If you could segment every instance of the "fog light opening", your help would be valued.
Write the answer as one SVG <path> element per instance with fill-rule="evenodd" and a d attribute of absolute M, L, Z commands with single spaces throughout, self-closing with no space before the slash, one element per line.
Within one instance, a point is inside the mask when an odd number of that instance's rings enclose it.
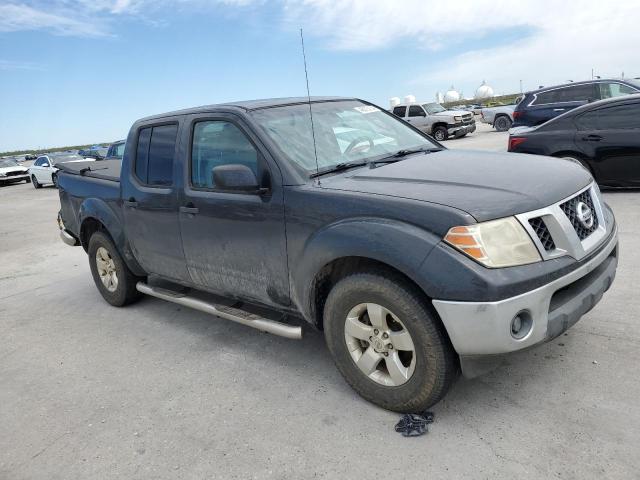
<path fill-rule="evenodd" d="M 510 328 L 512 337 L 518 340 L 525 338 L 531 330 L 532 326 L 532 318 L 529 312 L 525 311 L 520 311 L 512 319 Z"/>

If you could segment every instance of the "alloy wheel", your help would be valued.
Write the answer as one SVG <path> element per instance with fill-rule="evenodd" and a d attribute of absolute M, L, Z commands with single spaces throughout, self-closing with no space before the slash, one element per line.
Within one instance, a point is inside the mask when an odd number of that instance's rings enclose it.
<path fill-rule="evenodd" d="M 344 335 L 348 350 L 352 359 L 356 365 L 368 378 L 381 385 L 393 387 L 401 385 L 409 381 L 415 370 L 416 359 L 414 343 L 409 332 L 398 317 L 386 308 L 374 303 L 364 303 L 356 306 L 350 310 L 345 321 Z"/>
<path fill-rule="evenodd" d="M 118 279 L 115 264 L 107 249 L 103 247 L 99 247 L 96 252 L 96 264 L 99 276 L 105 288 L 110 292 L 115 292 L 118 286 Z"/>

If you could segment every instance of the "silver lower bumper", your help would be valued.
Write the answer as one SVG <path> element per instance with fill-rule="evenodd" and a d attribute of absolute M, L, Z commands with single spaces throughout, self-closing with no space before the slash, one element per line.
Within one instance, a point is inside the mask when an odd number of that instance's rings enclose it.
<path fill-rule="evenodd" d="M 618 243 L 617 226 L 604 248 L 592 259 L 567 275 L 529 292 L 500 301 L 490 302 L 464 302 L 433 300 L 433 304 L 444 324 L 455 349 L 460 356 L 467 356 L 501 354 L 520 350 L 551 339 L 559 335 L 576 322 L 596 304 L 614 280 L 617 264 L 617 257 L 610 255 Z M 531 319 L 530 331 L 521 338 L 515 338 L 512 333 L 511 322 L 522 311 Z"/>

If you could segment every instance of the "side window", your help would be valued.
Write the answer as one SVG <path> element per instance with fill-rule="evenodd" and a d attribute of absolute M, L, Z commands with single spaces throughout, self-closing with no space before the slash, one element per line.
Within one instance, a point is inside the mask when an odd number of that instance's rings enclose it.
<path fill-rule="evenodd" d="M 581 116 L 577 117 L 576 122 L 579 130 L 598 130 L 598 122 L 599 110 L 594 110 L 596 111 L 591 111 L 581 115 Z"/>
<path fill-rule="evenodd" d="M 596 130 L 619 129 L 640 129 L 640 104 L 636 103 L 630 103 L 606 108 L 602 108 L 582 115 L 578 121 L 579 128 L 583 130 L 592 129 Z"/>
<path fill-rule="evenodd" d="M 42 163 L 43 165 L 45 159 L 42 157 L 40 157 L 34 162 L 33 166 L 42 166 Z"/>
<path fill-rule="evenodd" d="M 406 113 L 406 106 L 395 106 L 393 110 L 393 114 L 400 117 L 404 117 Z"/>
<path fill-rule="evenodd" d="M 126 143 L 116 144 L 114 155 L 118 158 L 122 159 L 124 154 L 125 144 Z"/>
<path fill-rule="evenodd" d="M 638 93 L 638 91 L 629 86 L 618 83 L 599 83 L 600 97 L 603 99 Z"/>
<path fill-rule="evenodd" d="M 554 103 L 583 101 L 584 102 L 597 98 L 595 93 L 593 84 L 584 84 L 582 85 L 570 86 L 552 90 L 538 94 L 534 105 L 550 104 Z"/>
<path fill-rule="evenodd" d="M 258 153 L 244 133 L 235 125 L 226 121 L 204 121 L 196 123 L 194 127 L 191 155 L 191 184 L 197 188 L 215 188 L 212 171 L 217 166 L 233 164 L 245 165 L 253 171 L 257 178 L 260 178 L 259 174 Z"/>
<path fill-rule="evenodd" d="M 426 116 L 426 115 L 422 107 L 418 105 L 413 105 L 409 107 L 409 117 Z"/>
<path fill-rule="evenodd" d="M 144 128 L 139 131 L 137 149 L 135 163 L 135 173 L 137 178 L 144 184 L 156 186 L 168 186 L 172 184 L 173 180 L 173 161 L 174 157 L 178 126 L 177 124 L 171 124 Z"/>

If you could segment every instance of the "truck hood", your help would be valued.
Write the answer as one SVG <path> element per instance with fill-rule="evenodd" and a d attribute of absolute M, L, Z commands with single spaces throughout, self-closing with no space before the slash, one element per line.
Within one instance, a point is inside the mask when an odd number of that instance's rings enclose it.
<path fill-rule="evenodd" d="M 472 114 L 472 112 L 465 111 L 461 110 L 447 110 L 434 114 L 434 116 L 459 116 Z"/>
<path fill-rule="evenodd" d="M 592 181 L 590 174 L 582 167 L 569 160 L 525 154 L 446 150 L 429 154 L 417 154 L 395 163 L 387 164 L 374 169 L 362 168 L 322 179 L 322 188 L 405 198 L 444 205 L 465 211 L 479 221 L 484 221 L 522 213 L 542 208 L 559 201 L 586 186 Z"/>
<path fill-rule="evenodd" d="M 0 167 L 0 173 L 5 174 L 18 171 L 18 172 L 27 173 L 28 169 L 26 167 L 20 166 L 13 166 L 9 167 Z"/>

